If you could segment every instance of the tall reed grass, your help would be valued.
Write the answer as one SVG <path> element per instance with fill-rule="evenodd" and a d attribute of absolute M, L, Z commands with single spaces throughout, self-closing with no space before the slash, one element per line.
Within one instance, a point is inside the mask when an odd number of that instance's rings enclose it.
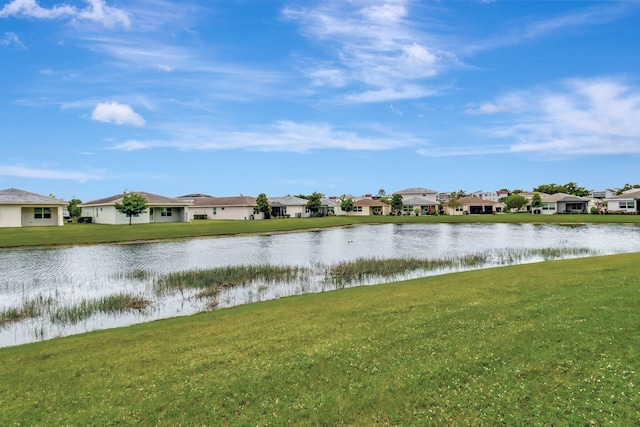
<path fill-rule="evenodd" d="M 40 316 L 52 305 L 54 301 L 53 298 L 39 294 L 32 298 L 26 299 L 23 300 L 20 306 L 16 307 L 10 307 L 0 310 L 0 327 L 13 322 L 17 322 L 27 318 L 32 318 Z"/>
<path fill-rule="evenodd" d="M 349 261 L 336 264 L 329 266 L 326 272 L 327 278 L 340 282 L 346 282 L 374 276 L 391 277 L 417 270 L 433 271 L 443 269 L 476 267 L 487 263 L 488 258 L 487 254 L 474 254 L 464 256 L 433 259 L 405 258 L 380 259 L 375 257 L 371 258 L 360 258 L 353 261 Z"/>
<path fill-rule="evenodd" d="M 55 310 L 49 311 L 49 319 L 52 324 L 74 324 L 86 319 L 98 313 L 115 314 L 135 310 L 142 310 L 152 303 L 141 296 L 134 295 L 126 293 L 119 294 L 111 295 L 96 299 L 88 300 L 83 300 L 73 306 L 61 307 Z"/>
<path fill-rule="evenodd" d="M 259 280 L 267 282 L 290 281 L 301 278 L 308 269 L 302 267 L 292 266 L 258 265 L 237 265 L 204 270 L 191 270 L 169 274 L 154 280 L 154 290 L 159 294 L 175 291 L 182 291 L 188 289 L 200 289 L 199 297 L 208 297 L 217 295 L 222 289 L 237 286 L 245 285 L 253 281 Z"/>

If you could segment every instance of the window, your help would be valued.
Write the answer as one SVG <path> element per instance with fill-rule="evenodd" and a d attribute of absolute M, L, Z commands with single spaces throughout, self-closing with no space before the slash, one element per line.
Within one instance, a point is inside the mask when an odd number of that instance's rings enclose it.
<path fill-rule="evenodd" d="M 409 205 L 404 205 L 403 207 L 403 211 L 406 212 L 413 212 L 413 206 Z"/>
<path fill-rule="evenodd" d="M 164 217 L 171 217 L 172 215 L 172 208 L 168 207 L 170 208 L 161 208 L 161 216 Z"/>
<path fill-rule="evenodd" d="M 50 219 L 51 217 L 51 208 L 47 207 L 38 207 L 34 208 L 34 218 L 37 219 Z"/>
<path fill-rule="evenodd" d="M 635 209 L 635 201 L 620 201 L 619 204 L 619 208 L 622 209 Z"/>
<path fill-rule="evenodd" d="M 327 211 L 333 213 L 335 212 L 334 207 L 329 207 L 328 206 Z"/>
<path fill-rule="evenodd" d="M 305 213 L 310 213 L 310 209 L 307 207 L 305 207 Z"/>
<path fill-rule="evenodd" d="M 464 208 L 463 207 L 462 205 L 459 205 L 455 207 L 455 211 L 458 212 L 462 212 Z"/>
<path fill-rule="evenodd" d="M 353 212 L 362 212 L 362 206 L 354 206 L 353 208 Z"/>
<path fill-rule="evenodd" d="M 542 204 L 542 210 L 555 210 L 556 208 L 555 203 L 549 202 L 545 202 L 543 203 Z"/>
<path fill-rule="evenodd" d="M 213 207 L 213 215 L 217 215 L 217 208 L 215 207 Z M 254 212 L 255 214 L 255 211 Z"/>

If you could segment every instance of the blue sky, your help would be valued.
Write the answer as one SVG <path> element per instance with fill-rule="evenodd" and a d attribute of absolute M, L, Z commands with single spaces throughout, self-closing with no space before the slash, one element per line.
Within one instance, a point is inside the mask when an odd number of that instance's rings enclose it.
<path fill-rule="evenodd" d="M 383 0 L 316 1 L 238 0 L 234 1 L 96 0 L 75 1 L 5 0 L 0 6 L 0 188 L 13 187 L 66 199 L 77 197 L 85 201 L 136 189 L 172 197 L 197 192 L 219 196 L 309 194 L 314 191 L 331 195 L 391 192 L 409 187 L 427 187 L 438 191 L 465 190 L 530 189 L 540 184 L 574 182 L 593 190 L 640 182 L 640 1 L 435 1 Z"/>

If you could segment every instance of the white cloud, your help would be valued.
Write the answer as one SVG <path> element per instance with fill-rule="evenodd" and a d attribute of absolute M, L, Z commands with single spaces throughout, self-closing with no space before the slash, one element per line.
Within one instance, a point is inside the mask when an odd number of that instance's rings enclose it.
<path fill-rule="evenodd" d="M 33 168 L 21 166 L 0 166 L 0 176 L 12 176 L 26 178 L 49 179 L 70 180 L 83 182 L 102 179 L 103 175 L 103 171 L 91 171 L 90 173 L 86 173 L 75 171 L 56 170 Z"/>
<path fill-rule="evenodd" d="M 397 101 L 401 100 L 422 98 L 436 95 L 437 91 L 417 85 L 409 85 L 402 87 L 392 87 L 349 94 L 345 95 L 343 99 L 348 102 L 365 103 L 369 103 L 389 101 Z"/>
<path fill-rule="evenodd" d="M 0 45 L 7 46 L 12 45 L 16 45 L 24 49 L 26 49 L 26 47 L 20 40 L 17 34 L 16 34 L 12 32 L 5 32 L 4 37 L 0 38 Z"/>
<path fill-rule="evenodd" d="M 46 19 L 57 19 L 66 18 L 80 20 L 86 20 L 100 23 L 107 27 L 112 27 L 120 25 L 126 28 L 130 27 L 130 20 L 128 14 L 122 10 L 114 7 L 107 6 L 104 0 L 85 0 L 87 7 L 80 9 L 70 5 L 63 4 L 59 5 L 55 5 L 49 8 L 41 7 L 36 0 L 14 0 L 5 5 L 0 11 L 0 17 L 12 17 Z"/>
<path fill-rule="evenodd" d="M 510 115 L 503 126 L 491 129 L 493 137 L 511 139 L 510 152 L 538 152 L 566 156 L 580 155 L 633 154 L 640 154 L 640 88 L 627 84 L 624 80 L 609 77 L 598 79 L 576 79 L 564 81 L 557 87 L 515 92 L 501 98 L 504 102 L 487 102 L 483 104 L 485 112 L 510 111 Z"/>
<path fill-rule="evenodd" d="M 93 111 L 91 118 L 97 121 L 109 123 L 113 123 L 118 125 L 127 124 L 135 126 L 145 126 L 145 120 L 138 114 L 134 112 L 132 108 L 128 105 L 115 102 L 109 102 L 105 103 L 98 103 Z"/>
<path fill-rule="evenodd" d="M 173 124 L 162 130 L 164 134 L 174 134 L 173 140 L 138 141 L 134 140 L 112 145 L 108 149 L 128 151 L 165 147 L 186 151 L 211 151 L 235 149 L 244 149 L 261 151 L 302 152 L 325 149 L 362 150 L 386 150 L 416 145 L 423 141 L 406 135 L 379 130 L 373 135 L 362 135 L 357 132 L 338 129 L 327 123 L 301 123 L 282 120 L 269 125 L 257 127 L 250 130 L 221 132 L 191 124 Z"/>
<path fill-rule="evenodd" d="M 430 95 L 429 91 L 418 91 L 411 96 L 401 88 L 408 86 L 419 86 L 422 80 L 436 76 L 442 69 L 456 62 L 455 56 L 437 45 L 434 37 L 426 32 L 424 22 L 418 24 L 410 20 L 409 0 L 374 0 L 370 1 L 327 1 L 314 8 L 285 8 L 282 13 L 286 18 L 299 22 L 302 32 L 324 46 L 331 59 L 323 61 L 317 68 L 306 68 L 307 76 L 316 84 L 322 82 L 337 87 L 358 83 L 359 87 L 366 86 L 361 94 L 353 94 L 348 97 L 352 102 L 384 102 L 400 99 L 397 93 L 404 92 L 401 98 L 417 98 Z"/>

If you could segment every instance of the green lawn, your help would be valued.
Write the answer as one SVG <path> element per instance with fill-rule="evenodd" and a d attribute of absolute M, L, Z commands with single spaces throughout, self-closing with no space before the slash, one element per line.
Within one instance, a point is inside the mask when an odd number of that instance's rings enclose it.
<path fill-rule="evenodd" d="M 162 425 L 488 425 L 639 425 L 640 413 L 640 254 L 621 255 L 540 263 L 460 273 L 389 284 L 300 296 L 21 346 L 0 349 L 0 419 L 3 425 L 116 425 L 129 424 Z"/>
<path fill-rule="evenodd" d="M 165 239 L 169 239 L 261 233 L 283 232 L 369 223 L 486 223 L 633 223 L 640 224 L 640 216 L 630 215 L 543 215 L 521 214 L 504 214 L 500 215 L 456 216 L 415 216 L 397 217 L 387 216 L 353 217 L 297 218 L 257 221 L 205 220 L 188 223 L 163 223 L 131 225 L 66 224 L 62 227 L 44 227 L 0 228 L 0 247 L 67 245 Z"/>

